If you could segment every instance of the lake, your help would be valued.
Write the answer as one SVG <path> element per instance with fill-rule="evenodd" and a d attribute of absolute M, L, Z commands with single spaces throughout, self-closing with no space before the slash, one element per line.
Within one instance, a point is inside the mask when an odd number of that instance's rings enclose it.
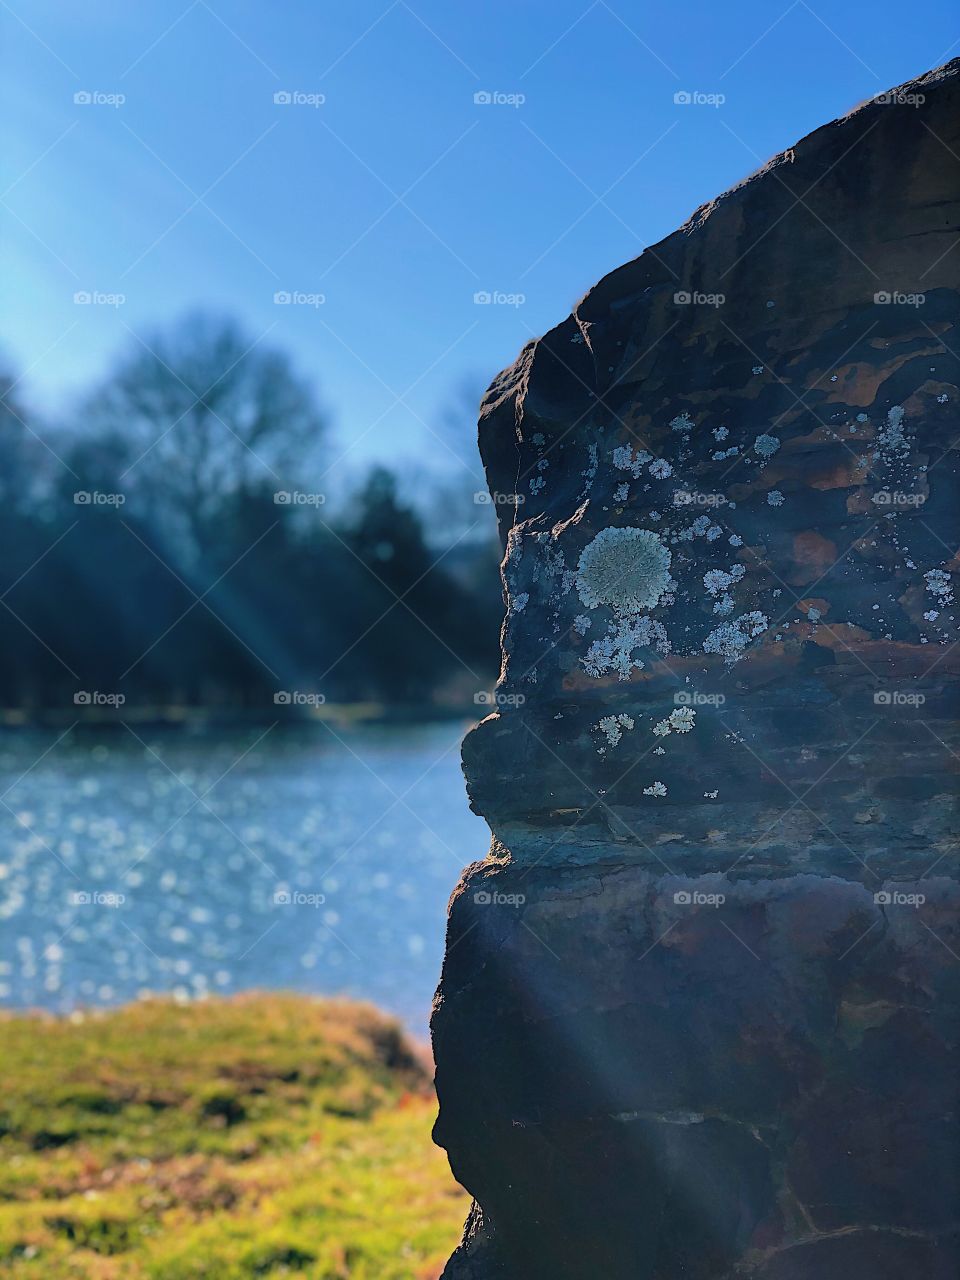
<path fill-rule="evenodd" d="M 278 988 L 367 999 L 399 1015 L 417 1037 L 426 1037 L 430 1003 L 440 972 L 447 900 L 463 865 L 487 854 L 487 825 L 469 811 L 459 761 L 463 721 L 413 727 L 347 728 L 320 724 L 225 731 L 143 728 L 69 731 L 6 730 L 0 740 L 0 1002 L 9 1007 L 39 1007 L 62 1012 L 82 1006 L 111 1005 L 158 992 L 186 999 L 253 988 Z"/>

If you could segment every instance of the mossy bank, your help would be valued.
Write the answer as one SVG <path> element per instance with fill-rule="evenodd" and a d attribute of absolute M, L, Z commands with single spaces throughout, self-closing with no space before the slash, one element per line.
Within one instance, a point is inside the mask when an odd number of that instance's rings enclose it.
<path fill-rule="evenodd" d="M 242 1277 L 284 1276 L 307 1280 L 434 1280 L 458 1233 L 468 1201 L 429 1138 L 435 1109 L 428 1071 L 396 1023 L 366 1005 L 273 994 L 251 995 L 187 1005 L 155 1000 L 69 1019 L 6 1015 L 0 1022 L 4 1081 L 0 1105 L 0 1274 L 30 1280 L 238 1280 Z"/>

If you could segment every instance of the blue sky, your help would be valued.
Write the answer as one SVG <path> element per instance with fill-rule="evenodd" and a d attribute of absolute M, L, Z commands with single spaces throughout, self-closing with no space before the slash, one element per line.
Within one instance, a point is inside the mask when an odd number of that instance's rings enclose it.
<path fill-rule="evenodd" d="M 854 0 L 841 6 L 797 0 L 659 5 L 593 0 L 353 0 L 349 5 L 290 0 L 279 6 L 232 0 L 160 0 L 139 4 L 3 2 L 5 115 L 2 255 L 9 300 L 0 340 L 29 403 L 60 414 L 107 369 L 115 353 L 190 308 L 201 306 L 237 315 L 255 340 L 287 348 L 328 406 L 345 466 L 378 457 L 439 461 L 448 455 L 431 430 L 460 385 L 482 386 L 530 338 L 557 322 L 596 279 L 673 230 L 698 206 L 824 121 L 960 52 L 960 25 L 954 0 L 930 0 L 920 9 L 883 0 Z M 121 306 L 74 304 L 81 291 L 125 296 Z M 678 90 L 725 97 L 721 105 L 676 104 Z M 277 292 L 323 296 L 324 302 L 274 303 Z M 478 306 L 478 291 L 513 298 Z M 478 92 L 503 100 L 476 103 Z"/>

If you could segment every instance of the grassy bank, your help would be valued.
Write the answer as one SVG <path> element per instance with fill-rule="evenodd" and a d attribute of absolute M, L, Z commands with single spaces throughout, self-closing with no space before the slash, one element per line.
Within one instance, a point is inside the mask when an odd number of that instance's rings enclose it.
<path fill-rule="evenodd" d="M 395 1024 L 367 1006 L 282 995 L 258 994 L 183 1006 L 156 1000 L 74 1020 L 10 1016 L 0 1021 L 0 1274 L 31 1280 L 229 1280 L 277 1276 L 316 1280 L 433 1280 L 459 1234 L 467 1200 L 428 1137 L 435 1110 L 427 1070 Z"/>

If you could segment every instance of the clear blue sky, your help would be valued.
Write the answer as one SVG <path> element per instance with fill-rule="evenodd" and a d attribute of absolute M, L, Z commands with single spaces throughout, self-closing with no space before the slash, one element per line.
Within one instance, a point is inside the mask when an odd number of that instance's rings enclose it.
<path fill-rule="evenodd" d="M 2 252 L 8 302 L 0 339 L 34 405 L 55 410 L 104 373 L 117 349 L 192 306 L 213 307 L 239 316 L 255 339 L 286 347 L 319 388 L 351 463 L 378 455 L 438 458 L 444 453 L 428 431 L 455 386 L 470 378 L 480 387 L 532 336 L 559 321 L 593 281 L 674 229 L 693 209 L 822 122 L 960 51 L 960 15 L 954 0 L 904 6 L 891 0 L 694 2 L 652 5 L 620 0 L 371 0 L 253 3 L 248 0 L 158 0 L 141 3 L 2 0 L 5 117 Z M 125 294 L 122 307 L 74 305 L 77 291 Z M 277 290 L 326 295 L 324 305 L 274 305 Z M 680 90 L 726 95 L 722 106 L 674 104 Z M 474 304 L 475 291 L 525 295 L 523 306 Z M 122 105 L 73 103 L 84 92 L 126 96 Z M 324 105 L 273 102 L 283 92 L 325 96 Z M 524 96 L 523 104 L 473 102 L 482 91 Z"/>

